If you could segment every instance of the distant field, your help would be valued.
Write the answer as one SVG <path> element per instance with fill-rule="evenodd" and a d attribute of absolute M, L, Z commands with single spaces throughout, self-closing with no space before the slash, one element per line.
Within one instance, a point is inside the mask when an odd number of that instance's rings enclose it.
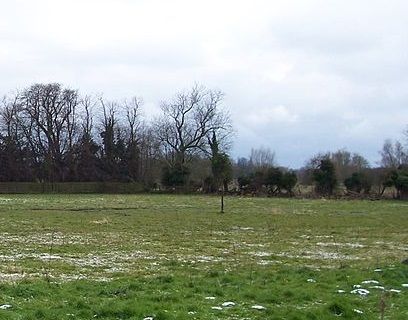
<path fill-rule="evenodd" d="M 0 202 L 0 319 L 269 319 L 379 319 L 381 306 L 384 305 L 384 319 L 408 319 L 408 266 L 401 263 L 408 255 L 408 203 L 393 201 L 337 201 L 226 197 L 226 214 L 220 214 L 218 197 L 151 195 L 1 195 Z"/>

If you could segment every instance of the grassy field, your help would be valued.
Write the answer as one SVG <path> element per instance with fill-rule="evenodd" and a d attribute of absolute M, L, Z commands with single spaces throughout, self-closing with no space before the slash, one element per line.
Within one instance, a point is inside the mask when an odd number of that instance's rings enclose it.
<path fill-rule="evenodd" d="M 220 214 L 218 197 L 150 195 L 2 195 L 0 201 L 0 319 L 287 319 L 380 319 L 382 308 L 384 319 L 408 319 L 408 266 L 401 263 L 408 255 L 408 203 L 391 201 L 337 201 L 226 197 L 226 214 Z"/>

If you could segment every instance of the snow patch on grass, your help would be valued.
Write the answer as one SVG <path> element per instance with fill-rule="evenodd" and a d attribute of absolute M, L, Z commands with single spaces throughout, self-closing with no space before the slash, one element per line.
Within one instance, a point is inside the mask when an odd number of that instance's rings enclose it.
<path fill-rule="evenodd" d="M 379 283 L 379 281 L 375 280 L 367 280 L 360 282 L 363 284 L 374 284 L 378 285 Z"/>
<path fill-rule="evenodd" d="M 222 302 L 222 307 L 232 307 L 236 305 L 234 302 L 228 301 L 223 303 Z"/>
<path fill-rule="evenodd" d="M 258 310 L 262 311 L 260 310 L 266 310 L 266 307 L 259 305 L 254 305 L 250 307 L 253 309 Z"/>
<path fill-rule="evenodd" d="M 361 296 L 367 296 L 370 292 L 366 289 L 359 288 L 359 289 L 352 290 L 350 293 L 355 294 L 357 294 Z"/>

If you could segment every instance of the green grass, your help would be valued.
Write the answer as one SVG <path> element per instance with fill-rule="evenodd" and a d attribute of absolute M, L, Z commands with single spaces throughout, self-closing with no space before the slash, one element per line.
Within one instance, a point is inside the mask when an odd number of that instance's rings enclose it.
<path fill-rule="evenodd" d="M 380 319 L 379 305 L 382 299 L 385 303 L 385 319 L 408 319 L 408 288 L 401 286 L 408 283 L 408 266 L 401 263 L 408 255 L 408 203 L 392 201 L 338 201 L 227 197 L 226 202 L 226 214 L 219 214 L 219 201 L 218 197 L 151 195 L 2 195 L 0 201 L 0 305 L 10 304 L 11 308 L 0 310 L 0 319 L 143 319 L 151 316 L 155 319 Z M 351 293 L 355 284 L 371 292 L 366 296 Z M 235 306 L 218 310 L 211 307 L 219 307 L 226 301 L 234 302 Z M 366 280 L 376 280 L 379 284 L 361 284 Z M 252 305 L 262 305 L 266 310 L 254 310 Z M 385 290 L 369 287 L 382 286 Z M 364 311 L 360 315 L 354 309 Z"/>

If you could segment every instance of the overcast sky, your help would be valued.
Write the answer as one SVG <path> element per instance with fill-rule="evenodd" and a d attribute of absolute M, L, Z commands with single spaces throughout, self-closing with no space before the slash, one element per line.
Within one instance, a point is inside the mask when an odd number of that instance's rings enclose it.
<path fill-rule="evenodd" d="M 386 138 L 400 139 L 408 121 L 408 2 L 392 0 L 283 1 L 161 0 L 51 0 L 0 0 L 0 95 L 39 82 L 58 82 L 85 93 L 103 93 L 106 98 L 119 99 L 136 95 L 143 97 L 145 116 L 155 114 L 162 99 L 171 98 L 175 92 L 199 82 L 210 88 L 221 89 L 226 95 L 224 103 L 231 113 L 236 132 L 232 156 L 248 156 L 252 147 L 268 147 L 276 152 L 278 164 L 297 168 L 315 153 L 344 148 L 362 153 L 374 165 L 379 159 L 378 151 Z"/>

